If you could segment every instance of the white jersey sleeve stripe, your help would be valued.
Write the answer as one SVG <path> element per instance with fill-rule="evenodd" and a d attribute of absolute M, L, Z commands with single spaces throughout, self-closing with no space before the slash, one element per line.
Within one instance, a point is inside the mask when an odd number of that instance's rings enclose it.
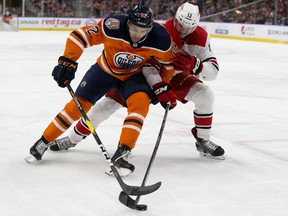
<path fill-rule="evenodd" d="M 78 40 L 73 37 L 74 36 L 69 35 L 68 39 L 69 39 L 74 42 L 78 47 L 79 45 L 79 47 L 83 52 L 85 48 L 83 45 L 84 44 L 81 44 Z"/>
<path fill-rule="evenodd" d="M 87 38 L 85 33 L 84 33 L 83 29 L 78 29 L 79 32 L 87 44 L 87 48 L 90 47 L 91 47 L 91 46 Z"/>

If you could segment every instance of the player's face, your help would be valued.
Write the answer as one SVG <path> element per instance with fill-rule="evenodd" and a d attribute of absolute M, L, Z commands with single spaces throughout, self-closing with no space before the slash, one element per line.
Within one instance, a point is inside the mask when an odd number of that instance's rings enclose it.
<path fill-rule="evenodd" d="M 192 28 L 188 28 L 183 26 L 175 19 L 175 27 L 181 39 L 182 39 L 189 35 L 190 34 L 195 30 L 196 26 Z"/>
<path fill-rule="evenodd" d="M 132 41 L 133 42 L 137 42 L 145 36 L 149 32 L 150 28 L 145 28 L 139 27 L 135 25 L 130 22 L 129 21 L 128 26 L 129 34 Z"/>

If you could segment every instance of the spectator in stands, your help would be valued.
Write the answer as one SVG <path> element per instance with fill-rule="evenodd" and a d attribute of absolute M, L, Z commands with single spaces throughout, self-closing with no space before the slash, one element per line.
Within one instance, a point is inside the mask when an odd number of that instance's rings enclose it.
<path fill-rule="evenodd" d="M 8 24 L 8 26 L 13 18 L 12 14 L 8 11 L 7 10 L 2 18 L 2 22 Z"/>
<path fill-rule="evenodd" d="M 69 7 L 65 9 L 65 11 L 64 16 L 67 17 L 74 17 L 74 13 L 72 8 Z"/>
<path fill-rule="evenodd" d="M 130 5 L 129 1 L 126 0 L 120 7 L 120 12 L 123 14 L 127 14 L 129 10 L 131 10 L 132 9 Z"/>
<path fill-rule="evenodd" d="M 101 7 L 101 2 L 97 0 L 94 0 L 92 4 L 92 15 L 93 17 L 98 18 L 100 17 Z"/>
<path fill-rule="evenodd" d="M 261 24 L 288 25 L 288 0 L 278 0 L 277 7 L 275 9 L 275 0 L 264 0 L 252 5 L 244 6 L 253 2 L 253 0 L 190 0 L 190 2 L 197 4 L 202 15 L 202 21 L 215 22 L 232 22 L 236 23 Z M 107 1 L 101 0 L 84 0 L 86 3 L 87 13 L 83 16 L 98 18 L 120 13 L 124 14 L 136 4 L 145 4 L 153 8 L 155 20 L 167 20 L 174 16 L 177 6 L 185 2 L 187 0 L 111 0 Z M 29 0 L 34 6 L 34 14 L 41 16 L 42 6 L 42 1 L 44 4 L 44 16 L 60 16 L 71 17 L 77 15 L 78 8 L 75 0 Z M 224 13 L 223 12 L 237 7 L 241 7 L 241 8 Z M 217 16 L 209 17 L 209 16 L 217 13 L 221 13 Z M 32 10 L 29 7 L 28 10 Z"/>

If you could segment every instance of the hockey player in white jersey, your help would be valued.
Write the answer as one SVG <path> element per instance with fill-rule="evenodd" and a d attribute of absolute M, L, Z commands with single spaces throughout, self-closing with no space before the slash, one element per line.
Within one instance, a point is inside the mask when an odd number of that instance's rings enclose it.
<path fill-rule="evenodd" d="M 213 117 L 214 94 L 210 87 L 201 81 L 211 81 L 216 79 L 218 74 L 219 68 L 217 60 L 210 46 L 210 38 L 208 34 L 199 24 L 200 16 L 198 6 L 187 2 L 179 7 L 174 18 L 168 21 L 164 24 L 179 49 L 176 55 L 174 65 L 176 72 L 174 76 L 170 82 L 174 92 L 178 98 L 177 99 L 183 103 L 190 101 L 195 104 L 194 117 L 194 126 L 191 131 L 196 141 L 196 149 L 204 156 L 217 159 L 225 159 L 224 154 L 224 149 L 210 140 L 210 136 Z M 115 112 L 123 106 L 123 103 L 115 91 L 111 91 L 105 98 L 94 106 L 90 111 L 94 113 L 91 119 L 95 128 L 102 122 L 111 116 Z M 54 145 L 50 147 L 52 151 L 66 150 L 74 146 L 90 133 L 84 121 L 79 121 L 67 137 L 62 138 L 55 141 Z"/>

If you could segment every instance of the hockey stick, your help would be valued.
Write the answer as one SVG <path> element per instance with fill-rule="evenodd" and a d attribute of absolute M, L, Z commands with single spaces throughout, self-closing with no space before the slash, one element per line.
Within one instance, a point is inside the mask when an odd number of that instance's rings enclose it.
<path fill-rule="evenodd" d="M 162 122 L 160 129 L 155 146 L 151 157 L 142 182 L 141 186 L 145 187 L 144 186 L 148 177 L 150 171 L 156 155 L 162 136 L 166 122 L 170 105 L 171 104 L 167 104 Z M 135 200 L 128 196 L 128 194 L 124 191 L 122 191 L 119 196 L 119 201 L 123 204 L 132 209 L 142 210 L 143 211 L 147 210 L 147 205 L 141 204 L 138 205 L 141 195 L 138 195 L 136 199 Z"/>
<path fill-rule="evenodd" d="M 103 155 L 111 169 L 122 189 L 126 194 L 138 196 L 143 195 L 149 194 L 155 191 L 161 186 L 161 182 L 156 183 L 152 185 L 146 186 L 131 186 L 124 183 L 116 168 L 111 159 L 100 139 L 87 115 L 79 101 L 75 95 L 75 93 L 69 83 L 66 87 L 69 91 L 69 92 L 77 106 L 83 117 L 85 121 L 85 122 L 89 128 L 101 150 Z"/>

